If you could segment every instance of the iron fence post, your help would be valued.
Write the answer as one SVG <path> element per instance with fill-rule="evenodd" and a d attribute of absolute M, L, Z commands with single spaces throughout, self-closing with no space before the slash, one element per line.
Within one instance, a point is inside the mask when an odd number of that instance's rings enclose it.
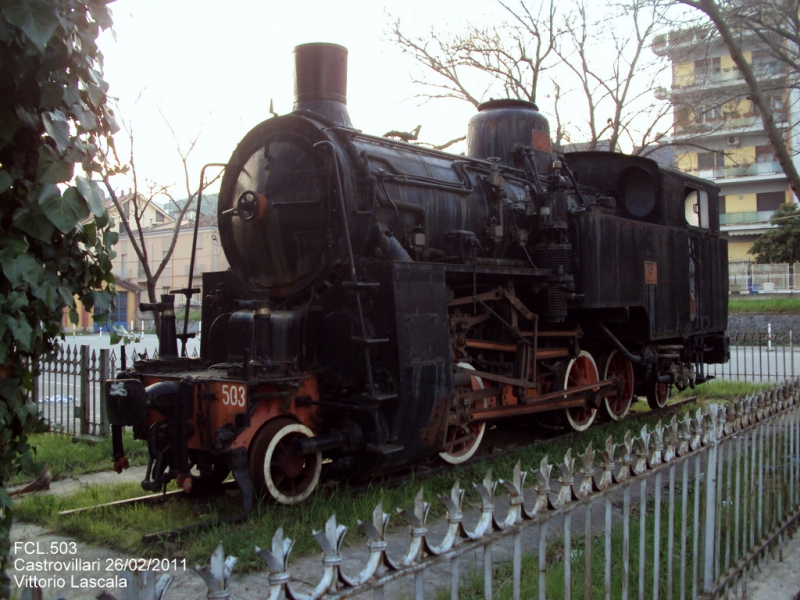
<path fill-rule="evenodd" d="M 32 395 L 31 399 L 37 406 L 41 414 L 39 381 L 41 374 L 41 359 L 37 356 L 34 363 L 32 363 L 34 375 L 32 379 Z M 40 413 L 38 417 L 42 417 Z"/>
<path fill-rule="evenodd" d="M 716 537 L 715 532 L 717 477 L 718 429 L 718 405 L 711 403 L 708 407 L 711 418 L 710 444 L 706 462 L 707 469 L 705 490 L 706 494 L 704 533 L 704 544 L 703 565 L 704 569 L 703 592 L 711 593 L 714 586 L 714 570 Z"/>
<path fill-rule="evenodd" d="M 78 417 L 80 425 L 79 430 L 81 434 L 88 434 L 88 427 L 90 415 L 89 366 L 89 345 L 81 345 L 80 350 L 79 375 L 80 387 L 80 393 L 79 391 L 81 405 L 78 413 Z"/>
<path fill-rule="evenodd" d="M 108 418 L 106 410 L 106 382 L 109 378 L 110 368 L 110 353 L 108 349 L 100 349 L 100 405 L 99 409 L 100 419 L 100 423 L 99 427 L 101 436 L 105 438 L 108 434 L 109 428 Z"/>

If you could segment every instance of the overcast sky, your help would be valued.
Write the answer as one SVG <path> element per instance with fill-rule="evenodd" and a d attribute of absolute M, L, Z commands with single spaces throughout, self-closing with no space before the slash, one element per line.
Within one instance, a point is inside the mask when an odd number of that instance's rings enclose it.
<path fill-rule="evenodd" d="M 110 5 L 114 20 L 113 30 L 102 33 L 99 43 L 105 58 L 104 70 L 119 118 L 132 128 L 135 141 L 135 157 L 140 177 L 163 184 L 182 183 L 182 173 L 175 142 L 167 123 L 173 128 L 177 142 L 185 149 L 196 135 L 201 135 L 190 162 L 192 183 L 195 187 L 203 163 L 226 162 L 243 134 L 269 116 L 270 99 L 279 115 L 293 110 L 293 47 L 307 42 L 334 42 L 349 48 L 348 108 L 355 127 L 377 136 L 394 129 L 409 131 L 422 124 L 421 139 L 438 144 L 465 133 L 467 121 L 475 111 L 469 104 L 452 101 L 435 101 L 420 107 L 419 88 L 411 85 L 409 73 L 415 68 L 410 57 L 404 55 L 387 34 L 393 17 L 400 17 L 406 30 L 422 34 L 433 29 L 442 34 L 463 29 L 468 20 L 475 24 L 498 23 L 505 17 L 494 0 L 393 0 L 385 3 L 366 0 L 280 0 L 216 0 L 118 0 Z M 122 150 L 129 146 L 123 131 L 116 144 Z"/>

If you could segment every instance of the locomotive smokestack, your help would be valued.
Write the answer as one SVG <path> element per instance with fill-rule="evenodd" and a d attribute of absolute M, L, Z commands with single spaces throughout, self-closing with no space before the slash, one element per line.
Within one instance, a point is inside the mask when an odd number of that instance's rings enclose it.
<path fill-rule="evenodd" d="M 323 116 L 341 126 L 352 127 L 346 105 L 347 65 L 347 49 L 340 45 L 327 43 L 312 43 L 295 46 L 295 97 L 294 110 L 310 110 Z"/>

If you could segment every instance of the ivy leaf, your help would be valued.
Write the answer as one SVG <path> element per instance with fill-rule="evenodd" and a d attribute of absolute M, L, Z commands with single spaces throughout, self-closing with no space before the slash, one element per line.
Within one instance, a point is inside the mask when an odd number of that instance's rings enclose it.
<path fill-rule="evenodd" d="M 19 126 L 19 121 L 13 111 L 9 110 L 4 107 L 0 108 L 0 148 L 4 147 L 9 142 L 12 140 Z"/>
<path fill-rule="evenodd" d="M 61 308 L 60 303 L 60 296 L 57 287 L 53 281 L 45 281 L 34 288 L 33 293 L 34 297 L 38 298 L 45 306 L 49 312 L 54 312 Z"/>
<path fill-rule="evenodd" d="M 38 211 L 26 207 L 14 212 L 13 225 L 19 229 L 35 238 L 49 243 L 54 230 L 53 224 L 47 219 L 42 218 L 42 214 Z"/>
<path fill-rule="evenodd" d="M 7 171 L 3 170 L 0 173 L 0 193 L 5 192 L 13 183 L 13 179 Z"/>
<path fill-rule="evenodd" d="M 51 138 L 55 141 L 59 151 L 63 153 L 68 148 L 70 141 L 70 136 L 69 127 L 65 115 L 60 111 L 56 111 L 43 112 L 42 119 L 46 131 Z"/>
<path fill-rule="evenodd" d="M 3 14 L 9 23 L 20 28 L 31 41 L 35 44 L 39 51 L 43 53 L 48 42 L 54 33 L 59 23 L 55 7 L 42 0 L 4 0 L 2 10 Z"/>
<path fill-rule="evenodd" d="M 89 2 L 87 5 L 92 16 L 99 26 L 104 30 L 112 26 L 112 21 L 109 9 L 102 3 L 94 2 Z"/>
<path fill-rule="evenodd" d="M 64 97 L 64 88 L 61 84 L 54 82 L 46 82 L 41 87 L 39 106 L 45 109 L 53 109 L 59 107 Z"/>
<path fill-rule="evenodd" d="M 8 320 L 8 326 L 14 336 L 14 340 L 19 349 L 28 352 L 32 351 L 31 343 L 33 330 L 26 318 L 18 319 L 11 317 Z"/>
<path fill-rule="evenodd" d="M 62 196 L 59 189 L 53 183 L 45 186 L 40 195 L 38 201 L 46 217 L 63 233 L 68 233 L 73 230 L 80 219 L 87 217 L 89 213 L 81 195 L 73 188 L 68 188 Z"/>
<path fill-rule="evenodd" d="M 40 281 L 40 275 L 43 267 L 31 256 L 27 254 L 21 254 L 19 255 L 0 258 L 0 267 L 2 267 L 3 273 L 13 287 L 19 287 L 24 283 L 28 283 L 32 288 L 37 286 Z"/>
<path fill-rule="evenodd" d="M 37 180 L 41 183 L 59 183 L 68 181 L 72 179 L 74 170 L 74 165 L 69 162 L 59 160 L 52 149 L 43 144 L 39 151 L 39 162 L 37 168 Z"/>
<path fill-rule="evenodd" d="M 100 87 L 92 83 L 88 83 L 86 91 L 89 101 L 95 109 L 100 108 L 104 103 L 106 98 L 105 94 Z"/>
<path fill-rule="evenodd" d="M 64 285 L 60 285 L 58 290 L 61 297 L 62 302 L 67 306 L 71 306 L 71 311 L 75 310 L 74 305 L 75 299 L 74 301 L 73 292 L 68 286 Z"/>
<path fill-rule="evenodd" d="M 10 234 L 0 239 L 0 257 L 5 256 L 12 256 L 24 253 L 28 250 L 29 244 L 23 236 L 19 235 L 12 235 Z"/>
<path fill-rule="evenodd" d="M 100 308 L 104 313 L 111 308 L 111 294 L 106 291 L 97 291 L 93 290 L 90 292 L 92 301 L 92 306 L 96 308 Z"/>
<path fill-rule="evenodd" d="M 0 19 L 0 41 L 10 44 L 13 39 L 14 35 L 14 28 L 4 19 Z"/>
<path fill-rule="evenodd" d="M 98 183 L 79 176 L 75 179 L 78 191 L 85 200 L 92 213 L 97 217 L 101 217 L 106 215 L 105 203 L 103 194 L 99 187 Z"/>

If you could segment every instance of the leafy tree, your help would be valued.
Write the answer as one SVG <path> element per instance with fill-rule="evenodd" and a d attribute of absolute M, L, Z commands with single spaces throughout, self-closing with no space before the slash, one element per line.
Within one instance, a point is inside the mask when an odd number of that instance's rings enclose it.
<path fill-rule="evenodd" d="M 105 0 L 0 0 L 0 81 L 4 82 L 0 103 L 0 321 L 0 597 L 9 597 L 9 582 L 6 572 L 11 521 L 11 502 L 3 485 L 8 474 L 31 460 L 27 436 L 34 426 L 37 410 L 29 395 L 39 356 L 51 349 L 61 330 L 61 318 L 65 309 L 77 323 L 76 296 L 88 307 L 108 308 L 112 300 L 111 248 L 117 237 L 110 229 L 101 190 L 90 174 L 102 170 L 97 157 L 98 142 L 109 138 L 116 129 L 113 115 L 106 105 L 106 86 L 98 66 L 103 61 L 95 41 L 99 31 L 112 25 Z M 75 164 L 79 164 L 87 175 L 75 177 Z"/>
<path fill-rule="evenodd" d="M 788 263 L 792 266 L 800 256 L 800 205 L 793 203 L 784 205 L 771 216 L 770 222 L 778 227 L 766 232 L 759 236 L 747 252 L 755 256 L 757 263 Z"/>

